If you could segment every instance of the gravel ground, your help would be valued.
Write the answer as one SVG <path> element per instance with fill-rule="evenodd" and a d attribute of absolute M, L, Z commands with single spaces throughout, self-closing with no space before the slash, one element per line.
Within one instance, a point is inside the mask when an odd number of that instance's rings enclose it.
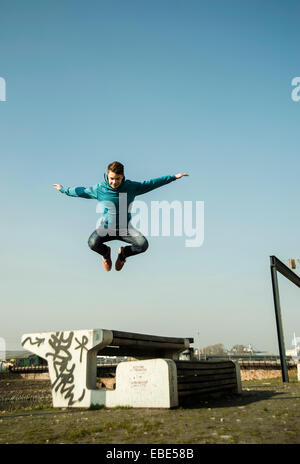
<path fill-rule="evenodd" d="M 197 400 L 173 410 L 120 408 L 91 410 L 73 409 L 55 409 L 51 407 L 51 398 L 49 381 L 41 380 L 23 380 L 1 375 L 0 380 L 0 443 L 50 443 L 61 443 L 152 444 L 300 444 L 300 384 L 294 375 L 290 377 L 290 383 L 282 383 L 281 378 L 247 381 L 242 382 L 243 391 L 241 395 L 224 397 L 217 399 L 205 399 Z"/>

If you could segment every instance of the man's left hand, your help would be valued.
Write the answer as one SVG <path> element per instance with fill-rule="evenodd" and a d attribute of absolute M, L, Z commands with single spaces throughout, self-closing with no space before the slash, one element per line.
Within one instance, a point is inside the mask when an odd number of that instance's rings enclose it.
<path fill-rule="evenodd" d="M 190 175 L 186 173 L 182 174 L 184 173 L 179 173 L 175 175 L 176 179 L 178 179 L 184 176 L 188 176 Z"/>

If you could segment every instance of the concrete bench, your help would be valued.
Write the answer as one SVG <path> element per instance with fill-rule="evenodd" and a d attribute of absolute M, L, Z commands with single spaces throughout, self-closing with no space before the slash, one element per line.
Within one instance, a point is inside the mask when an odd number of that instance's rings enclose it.
<path fill-rule="evenodd" d="M 22 335 L 22 345 L 26 350 L 30 351 L 47 360 L 52 390 L 53 407 L 89 407 L 93 404 L 104 405 L 108 407 L 122 406 L 143 407 L 173 407 L 178 405 L 176 370 L 174 359 L 178 359 L 180 352 L 184 351 L 189 348 L 192 339 L 184 338 L 161 337 L 150 335 L 138 334 L 102 329 L 91 329 L 87 330 L 79 330 L 26 334 Z M 114 391 L 96 389 L 97 359 L 97 353 L 104 355 L 124 355 L 145 358 L 140 361 L 123 362 L 118 365 L 116 373 L 116 387 Z M 156 359 L 144 359 L 154 357 Z"/>
<path fill-rule="evenodd" d="M 188 391 L 186 380 L 193 384 L 195 372 L 187 369 L 193 365 L 188 361 L 179 361 L 179 354 L 189 349 L 193 339 L 189 338 L 181 338 L 163 337 L 102 329 L 49 332 L 28 334 L 22 335 L 22 345 L 25 349 L 34 353 L 47 361 L 52 391 L 53 407 L 89 407 L 96 404 L 108 407 L 125 406 L 151 408 L 171 408 L 179 405 L 179 396 L 181 390 Z M 133 356 L 139 360 L 122 362 L 117 365 L 115 390 L 97 389 L 97 354 L 112 356 Z M 231 387 L 238 391 L 238 372 L 231 369 Z M 196 373 L 198 383 L 204 381 Z"/>

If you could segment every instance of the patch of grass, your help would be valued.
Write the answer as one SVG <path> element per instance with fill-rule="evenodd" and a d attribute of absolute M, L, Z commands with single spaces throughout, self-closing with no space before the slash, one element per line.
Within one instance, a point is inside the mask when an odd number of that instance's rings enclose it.
<path fill-rule="evenodd" d="M 109 423 L 109 430 L 113 430 L 122 429 L 128 431 L 129 433 L 134 432 L 137 430 L 137 426 L 130 421 L 129 420 L 125 420 L 120 422 L 114 423 L 113 422 Z"/>
<path fill-rule="evenodd" d="M 157 428 L 163 424 L 159 421 L 152 422 L 146 421 L 142 424 L 141 430 L 142 429 L 143 432 L 148 431 L 157 430 Z"/>
<path fill-rule="evenodd" d="M 128 405 L 129 406 L 123 405 L 125 406 L 116 406 L 113 408 L 111 409 L 118 409 L 122 410 L 129 409 L 133 409 L 133 407 Z"/>
<path fill-rule="evenodd" d="M 74 440 L 83 438 L 92 433 L 95 433 L 95 431 L 91 431 L 90 429 L 80 429 L 64 434 L 62 437 L 62 439 L 66 440 Z"/>
<path fill-rule="evenodd" d="M 59 438 L 64 441 L 72 441 L 81 440 L 85 438 L 89 438 L 93 435 L 101 433 L 105 434 L 104 438 L 109 440 L 110 436 L 115 432 L 122 430 L 128 433 L 132 433 L 137 431 L 138 427 L 134 424 L 131 423 L 131 421 L 125 420 L 126 421 L 114 422 L 108 422 L 104 423 L 99 426 L 86 426 L 82 428 L 77 428 L 74 430 L 69 430 L 64 433 Z"/>
<path fill-rule="evenodd" d="M 54 409 L 51 403 L 45 404 L 41 403 L 39 404 L 34 404 L 30 406 L 19 406 L 17 405 L 4 412 L 5 412 L 5 414 L 9 414 L 12 415 L 24 412 L 28 412 L 44 410 L 54 410 Z M 1 411 L 2 412 L 3 414 L 3 411 Z"/>

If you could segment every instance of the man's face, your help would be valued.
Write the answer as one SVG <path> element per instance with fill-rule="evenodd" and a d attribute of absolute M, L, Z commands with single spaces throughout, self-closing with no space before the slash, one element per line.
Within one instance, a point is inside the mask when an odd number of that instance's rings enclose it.
<path fill-rule="evenodd" d="M 109 184 L 112 188 L 118 188 L 120 185 L 122 181 L 124 176 L 120 174 L 117 174 L 109 170 L 107 173 Z"/>

